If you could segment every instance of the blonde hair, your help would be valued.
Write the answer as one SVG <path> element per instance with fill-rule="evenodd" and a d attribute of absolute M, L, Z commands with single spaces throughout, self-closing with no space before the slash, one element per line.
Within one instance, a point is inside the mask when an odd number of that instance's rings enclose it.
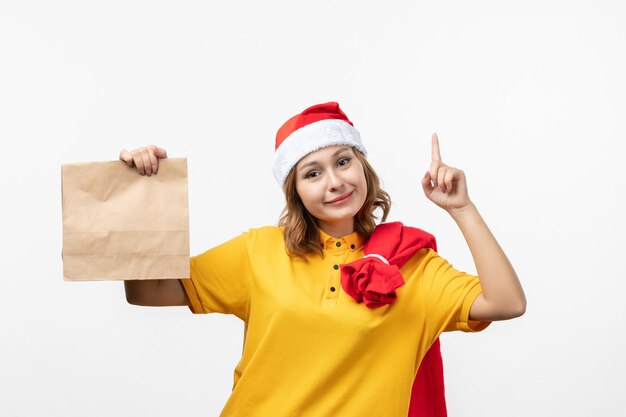
<path fill-rule="evenodd" d="M 318 253 L 323 256 L 323 246 L 319 238 L 319 222 L 304 206 L 296 190 L 296 171 L 294 167 L 288 175 L 283 186 L 286 201 L 286 205 L 281 214 L 279 222 L 279 226 L 283 227 L 283 232 L 285 244 L 289 257 L 299 257 L 306 260 L 306 256 L 313 253 Z M 376 217 L 374 213 L 378 208 L 382 210 L 381 222 L 385 222 L 391 207 L 391 198 L 380 186 L 380 179 L 363 154 L 353 147 L 356 158 L 362 163 L 367 186 L 366 200 L 354 219 L 355 231 L 365 239 L 369 238 L 376 226 Z"/>

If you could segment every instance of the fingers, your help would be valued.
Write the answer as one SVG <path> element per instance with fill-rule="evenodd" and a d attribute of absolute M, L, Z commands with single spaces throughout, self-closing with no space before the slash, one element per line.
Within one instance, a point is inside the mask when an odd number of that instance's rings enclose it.
<path fill-rule="evenodd" d="M 440 175 L 440 172 L 442 168 L 446 168 L 447 166 L 440 161 L 434 160 L 431 163 L 429 170 L 429 176 L 433 182 L 435 187 L 441 185 L 443 179 Z"/>
<path fill-rule="evenodd" d="M 141 175 L 145 175 L 145 166 L 144 168 L 143 158 L 141 154 L 141 148 L 131 151 L 131 152 L 133 159 L 134 164 L 138 173 Z"/>
<path fill-rule="evenodd" d="M 134 163 L 133 162 L 133 158 L 131 154 L 128 150 L 124 149 L 122 149 L 119 155 L 119 159 L 127 164 L 127 166 L 132 167 L 133 167 Z"/>
<path fill-rule="evenodd" d="M 148 147 L 147 150 L 148 151 L 149 163 L 150 164 L 147 168 L 149 172 L 149 176 L 152 174 L 156 174 L 157 170 L 158 160 L 154 153 L 154 148 Z"/>
<path fill-rule="evenodd" d="M 429 177 L 432 179 L 434 187 L 438 187 L 444 193 L 452 190 L 453 169 L 442 162 L 441 157 L 439 143 L 437 134 L 433 132 L 431 140 L 431 164 L 429 170 Z"/>
<path fill-rule="evenodd" d="M 437 185 L 439 189 L 443 192 L 447 191 L 446 190 L 445 177 L 447 171 L 446 167 L 442 167 L 438 170 L 437 175 Z"/>
<path fill-rule="evenodd" d="M 461 171 L 457 169 L 441 163 L 433 162 L 430 169 L 422 180 L 423 184 L 427 177 L 428 182 L 432 181 L 431 191 L 436 187 L 444 193 L 452 192 L 455 178 Z"/>
<path fill-rule="evenodd" d="M 437 161 L 433 161 L 429 170 L 429 178 L 432 180 L 434 188 L 439 188 L 442 192 L 446 192 L 446 190 L 451 190 L 452 186 L 451 177 L 449 179 L 448 174 L 452 174 L 452 170 L 447 166 Z"/>
<path fill-rule="evenodd" d="M 158 146 L 153 146 L 154 150 L 154 153 L 157 158 L 164 159 L 162 158 L 167 158 L 167 153 L 165 149 L 157 147 Z"/>
<path fill-rule="evenodd" d="M 441 157 L 438 138 L 437 134 L 433 132 L 431 144 L 431 162 L 430 167 L 424 176 L 421 181 L 424 191 L 428 197 L 437 189 L 445 194 L 454 193 L 456 192 L 454 188 L 464 177 L 463 171 L 449 166 L 442 162 Z"/>
<path fill-rule="evenodd" d="M 454 169 L 447 169 L 446 174 L 445 172 L 443 180 L 444 186 L 444 193 L 448 193 L 453 191 L 453 179 L 455 174 Z"/>
<path fill-rule="evenodd" d="M 441 157 L 440 152 L 438 137 L 436 133 L 432 133 L 431 144 L 431 157 L 432 161 L 441 161 Z"/>
<path fill-rule="evenodd" d="M 147 148 L 143 148 L 140 153 L 143 162 L 144 174 L 150 176 L 152 175 L 152 166 L 150 156 L 150 152 Z"/>
<path fill-rule="evenodd" d="M 431 139 L 431 164 L 429 170 L 429 176 L 433 182 L 435 188 L 439 185 L 444 185 L 442 179 L 439 174 L 440 168 L 446 166 L 442 162 L 440 152 L 438 138 L 436 133 L 433 133 Z"/>
<path fill-rule="evenodd" d="M 432 192 L 434 190 L 434 186 L 431 184 L 431 180 L 430 173 L 428 170 L 423 177 L 421 181 L 421 184 L 423 189 L 426 196 L 429 196 Z"/>
<path fill-rule="evenodd" d="M 167 153 L 165 149 L 157 147 L 156 145 L 149 145 L 151 146 L 139 148 L 131 151 L 125 149 L 121 149 L 119 159 L 124 162 L 130 167 L 135 166 L 139 175 L 146 175 L 150 176 L 158 172 L 158 159 L 167 158 Z"/>
<path fill-rule="evenodd" d="M 150 159 L 151 169 L 153 174 L 156 174 L 158 170 L 158 159 L 167 158 L 166 150 L 155 145 L 151 145 L 147 147 L 149 153 Z"/>

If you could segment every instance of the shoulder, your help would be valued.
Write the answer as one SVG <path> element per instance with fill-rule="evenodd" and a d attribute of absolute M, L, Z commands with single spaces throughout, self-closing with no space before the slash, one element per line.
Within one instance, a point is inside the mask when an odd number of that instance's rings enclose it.
<path fill-rule="evenodd" d="M 281 227 L 275 226 L 265 226 L 257 228 L 252 228 L 242 234 L 248 239 L 271 239 L 269 240 L 283 239 L 283 231 Z"/>
<path fill-rule="evenodd" d="M 196 256 L 192 257 L 192 264 L 204 263 L 209 264 L 234 264 L 243 263 L 249 261 L 255 262 L 265 259 L 274 259 L 286 253 L 282 232 L 280 228 L 273 226 L 267 226 L 267 227 L 253 228 L 241 233 L 227 241 L 212 248 Z"/>
<path fill-rule="evenodd" d="M 284 251 L 284 241 L 282 228 L 275 226 L 266 226 L 258 228 L 252 228 L 242 234 L 242 236 L 246 243 L 249 249 L 256 250 L 278 249 Z"/>
<path fill-rule="evenodd" d="M 269 247 L 278 244 L 283 244 L 284 247 L 282 229 L 276 226 L 264 226 L 266 227 L 254 228 L 249 229 L 208 250 L 211 251 L 220 250 L 224 251 L 233 250 L 233 251 L 248 250 L 252 248 L 265 247 Z"/>
<path fill-rule="evenodd" d="M 463 277 L 468 278 L 474 278 L 474 275 L 458 270 L 446 259 L 439 254 L 432 248 L 422 248 L 413 255 L 401 269 L 401 272 L 407 281 L 417 279 L 420 281 L 436 282 L 437 281 L 441 283 Z"/>
<path fill-rule="evenodd" d="M 437 252 L 431 248 L 424 247 L 426 248 L 419 249 L 407 262 L 402 268 L 403 272 L 405 270 L 408 272 L 423 272 L 426 267 L 435 264 L 439 265 L 443 262 L 445 262 L 445 260 L 439 256 Z"/>

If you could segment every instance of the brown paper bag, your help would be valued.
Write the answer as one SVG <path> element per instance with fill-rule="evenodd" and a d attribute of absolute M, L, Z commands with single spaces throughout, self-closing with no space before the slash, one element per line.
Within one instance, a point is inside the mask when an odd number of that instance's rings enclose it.
<path fill-rule="evenodd" d="M 187 158 L 168 158 L 160 160 L 158 174 L 149 177 L 139 175 L 135 168 L 130 168 L 122 161 L 84 163 L 62 165 L 63 267 L 65 281 L 106 280 L 170 279 L 189 278 L 189 239 L 187 165 Z"/>

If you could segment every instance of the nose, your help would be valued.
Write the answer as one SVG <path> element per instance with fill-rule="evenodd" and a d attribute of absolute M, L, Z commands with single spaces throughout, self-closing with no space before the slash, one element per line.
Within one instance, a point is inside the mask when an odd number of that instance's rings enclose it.
<path fill-rule="evenodd" d="M 332 190 L 337 190 L 342 188 L 344 184 L 344 182 L 342 178 L 339 173 L 334 170 L 329 170 L 327 174 L 328 186 L 329 190 L 334 191 Z"/>

